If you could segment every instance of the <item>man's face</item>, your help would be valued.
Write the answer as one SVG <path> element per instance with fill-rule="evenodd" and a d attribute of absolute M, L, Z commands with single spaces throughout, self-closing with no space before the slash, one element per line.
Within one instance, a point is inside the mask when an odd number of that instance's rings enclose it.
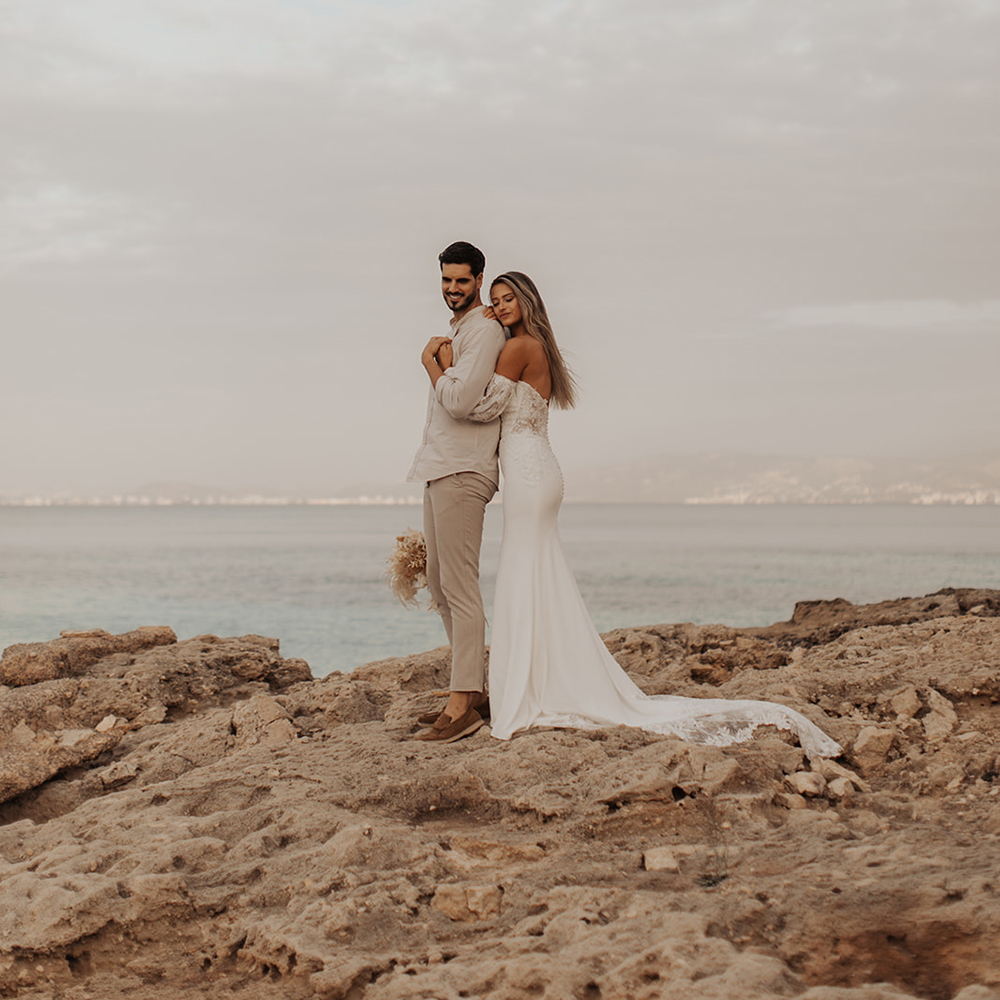
<path fill-rule="evenodd" d="M 471 268 L 468 264 L 450 264 L 446 263 L 441 266 L 442 284 L 442 294 L 447 305 L 455 314 L 460 314 L 468 310 L 478 299 L 483 279 L 483 275 L 474 276 Z"/>

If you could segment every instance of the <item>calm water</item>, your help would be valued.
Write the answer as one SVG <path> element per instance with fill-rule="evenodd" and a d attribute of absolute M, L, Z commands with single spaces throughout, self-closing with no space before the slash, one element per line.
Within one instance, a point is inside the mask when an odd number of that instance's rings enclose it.
<path fill-rule="evenodd" d="M 170 624 L 181 638 L 208 632 L 220 635 L 262 634 L 280 638 L 283 655 L 306 658 L 316 675 L 443 644 L 444 635 L 437 616 L 399 606 L 381 576 L 396 533 L 421 524 L 420 507 L 169 507 L 161 508 L 0 508 L 0 645 L 53 638 L 66 628 L 100 627 L 116 633 L 149 624 Z M 598 628 L 685 621 L 761 625 L 788 618 L 796 600 L 841 597 L 857 602 L 923 594 L 945 586 L 1000 587 L 1000 507 L 566 505 L 559 521 L 568 557 Z M 488 507 L 482 567 L 484 596 L 490 604 L 502 521 L 501 508 Z"/>

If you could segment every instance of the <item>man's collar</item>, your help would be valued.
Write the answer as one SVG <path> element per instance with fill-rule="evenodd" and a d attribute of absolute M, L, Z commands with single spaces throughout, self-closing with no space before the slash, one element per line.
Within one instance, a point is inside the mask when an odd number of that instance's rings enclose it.
<path fill-rule="evenodd" d="M 480 302 L 471 307 L 460 317 L 454 316 L 449 320 L 449 324 L 454 328 L 460 324 L 479 309 L 481 311 L 484 307 L 484 303 Z"/>

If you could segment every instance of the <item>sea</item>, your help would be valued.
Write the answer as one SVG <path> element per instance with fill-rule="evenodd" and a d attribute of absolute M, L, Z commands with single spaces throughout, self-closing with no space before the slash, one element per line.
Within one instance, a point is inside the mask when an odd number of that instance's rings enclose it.
<path fill-rule="evenodd" d="M 446 641 L 439 618 L 424 607 L 404 608 L 390 592 L 383 574 L 398 533 L 421 526 L 420 506 L 390 505 L 280 506 L 0 507 L 0 646 L 53 639 L 64 629 L 101 628 L 117 634 L 144 625 L 170 625 L 181 639 L 207 633 L 223 636 L 258 634 L 279 638 L 283 656 L 304 658 L 317 676 L 440 646 Z M 684 621 L 758 627 L 789 618 L 798 600 L 841 598 L 857 603 L 925 594 L 944 587 L 1000 587 L 1000 506 L 778 505 L 774 506 L 565 504 L 560 514 L 560 531 L 568 559 L 598 630 Z M 502 525 L 502 506 L 488 506 L 480 577 L 487 607 L 491 604 Z"/>

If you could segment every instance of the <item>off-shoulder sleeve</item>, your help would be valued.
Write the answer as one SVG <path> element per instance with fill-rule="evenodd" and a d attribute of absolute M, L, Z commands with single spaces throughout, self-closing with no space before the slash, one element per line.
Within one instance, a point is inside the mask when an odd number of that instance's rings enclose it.
<path fill-rule="evenodd" d="M 506 406 L 513 392 L 516 382 L 498 373 L 494 373 L 491 377 L 483 396 L 468 415 L 467 419 L 478 422 L 489 422 L 498 418 Z"/>

